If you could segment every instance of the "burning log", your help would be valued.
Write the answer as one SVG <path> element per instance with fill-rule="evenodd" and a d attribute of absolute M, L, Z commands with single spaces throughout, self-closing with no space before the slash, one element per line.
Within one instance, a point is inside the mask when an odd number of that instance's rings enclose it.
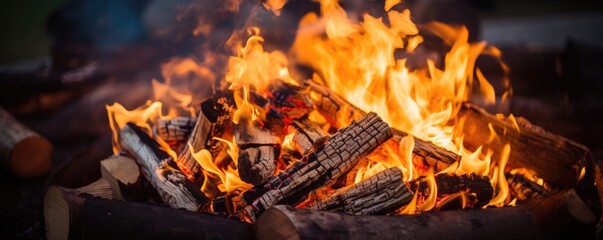
<path fill-rule="evenodd" d="M 183 150 L 176 161 L 181 170 L 191 179 L 196 179 L 201 174 L 201 168 L 198 162 L 193 157 L 191 153 L 192 150 L 197 151 L 204 149 L 208 149 L 214 158 L 218 155 L 223 147 L 223 144 L 212 137 L 220 136 L 225 130 L 230 118 L 230 109 L 228 106 L 226 98 L 210 98 L 201 104 L 201 110 L 195 125 L 189 138 L 188 143 Z M 188 145 L 192 146 L 194 149 L 191 150 Z"/>
<path fill-rule="evenodd" d="M 157 123 L 157 129 L 158 135 L 161 139 L 165 141 L 171 145 L 178 145 L 188 140 L 190 134 L 196 125 L 196 120 L 189 117 L 179 117 L 171 119 L 159 119 Z"/>
<path fill-rule="evenodd" d="M 413 194 L 403 179 L 403 175 L 400 169 L 396 167 L 392 167 L 376 174 L 352 186 L 342 188 L 327 196 L 317 200 L 307 206 L 308 209 L 337 211 L 355 215 L 387 214 L 409 203 L 413 199 Z"/>
<path fill-rule="evenodd" d="M 579 238 L 580 234 L 584 234 L 596 223 L 596 219 L 594 215 L 587 206 L 577 194 L 574 189 L 569 189 L 547 197 L 535 197 L 529 200 L 523 205 L 530 209 L 542 227 L 546 237 L 550 239 L 566 239 Z"/>
<path fill-rule="evenodd" d="M 341 213 L 322 211 L 315 211 L 304 209 L 298 209 L 288 206 L 278 205 L 267 210 L 258 220 L 256 224 L 256 238 L 260 240 L 265 239 L 445 239 L 449 240 L 464 239 L 542 239 L 540 228 L 533 214 L 524 208 L 514 207 L 462 210 L 431 212 L 415 215 L 383 216 L 354 216 Z"/>
<path fill-rule="evenodd" d="M 551 192 L 544 187 L 532 181 L 523 175 L 519 173 L 509 173 L 506 177 L 510 188 L 513 194 L 518 200 L 522 201 L 530 199 L 534 197 L 546 197 L 552 194 Z"/>
<path fill-rule="evenodd" d="M 112 200 L 95 197 L 87 194 L 82 194 L 74 190 L 53 186 L 46 193 L 44 204 L 44 213 L 46 226 L 47 238 L 51 239 L 209 239 L 248 239 L 253 237 L 253 227 L 247 223 L 202 213 L 197 213 L 146 203 Z"/>
<path fill-rule="evenodd" d="M 493 188 L 488 177 L 476 174 L 475 173 L 459 175 L 448 173 L 434 175 L 437 188 L 437 197 L 439 198 L 461 192 L 466 192 L 475 194 L 475 200 L 474 207 L 481 207 L 489 203 L 493 196 Z M 414 180 L 409 184 L 413 192 L 418 192 L 423 196 L 429 196 L 429 187 L 424 179 L 426 177 L 421 177 Z"/>
<path fill-rule="evenodd" d="M 50 170 L 52 165 L 51 161 L 52 147 L 51 143 L 45 138 L 34 132 L 19 122 L 9 113 L 0 107 L 0 159 L 2 159 L 1 165 L 20 177 L 28 178 L 41 176 L 45 174 Z"/>
<path fill-rule="evenodd" d="M 348 102 L 326 87 L 310 81 L 305 81 L 312 91 L 320 96 L 315 105 L 317 109 L 327 120 L 331 125 L 338 128 L 349 123 L 341 121 L 355 120 L 360 118 L 365 115 L 365 112 Z M 414 137 L 415 145 L 412 155 L 413 163 L 417 166 L 433 166 L 436 172 L 442 171 L 460 159 L 459 155 L 430 143 Z M 403 138 L 409 135 L 401 130 L 393 129 L 394 139 L 397 143 Z"/>
<path fill-rule="evenodd" d="M 237 145 L 240 149 L 237 168 L 242 181 L 256 185 L 263 183 L 273 175 L 276 169 L 276 161 L 280 154 L 280 143 L 278 138 L 268 129 L 257 125 L 249 119 L 241 119 L 235 129 L 235 137 Z"/>
<path fill-rule="evenodd" d="M 483 145 L 491 138 L 490 126 L 501 139 L 488 144 L 489 149 L 495 150 L 492 159 L 499 159 L 505 144 L 509 142 L 511 149 L 508 165 L 515 167 L 525 167 L 533 170 L 548 183 L 558 187 L 572 187 L 576 185 L 583 167 L 587 162 L 590 155 L 588 148 L 563 137 L 546 131 L 539 127 L 535 126 L 524 120 L 519 119 L 516 125 L 509 121 L 502 120 L 475 105 L 466 103 L 459 113 L 459 119 L 465 119 L 463 130 L 465 146 L 474 147 Z"/>
<path fill-rule="evenodd" d="M 304 117 L 303 119 L 293 120 L 291 125 L 295 130 L 292 140 L 293 146 L 300 154 L 304 155 L 308 153 L 312 150 L 316 149 L 324 144 L 324 142 L 330 137 L 318 126 L 317 126 L 308 119 Z"/>
<path fill-rule="evenodd" d="M 102 179 L 103 179 L 109 184 L 115 199 L 119 200 L 130 199 L 142 201 L 147 197 L 143 183 L 143 179 L 140 173 L 139 168 L 135 161 L 129 158 L 122 156 L 114 156 L 100 162 Z"/>
<path fill-rule="evenodd" d="M 334 180 L 349 170 L 368 154 L 391 137 L 391 128 L 374 113 L 369 113 L 358 121 L 354 121 L 348 126 L 339 130 L 320 148 L 304 156 L 302 160 L 295 163 L 289 168 L 268 180 L 265 184 L 256 186 L 244 193 L 243 197 L 247 205 L 246 210 L 252 219 L 256 219 L 264 210 L 278 203 L 287 204 L 297 204 L 306 198 L 309 193 L 322 186 L 327 186 Z"/>
<path fill-rule="evenodd" d="M 198 211 L 198 194 L 193 195 L 189 190 L 195 190 L 199 191 L 199 187 L 195 184 L 187 180 L 184 174 L 175 168 L 169 166 L 172 159 L 165 151 L 161 150 L 157 142 L 156 142 L 141 129 L 132 123 L 129 123 L 121 129 L 120 140 L 121 146 L 136 158 L 137 163 L 140 165 L 142 172 L 145 177 L 157 191 L 164 202 L 174 208 L 184 208 L 190 211 Z"/>

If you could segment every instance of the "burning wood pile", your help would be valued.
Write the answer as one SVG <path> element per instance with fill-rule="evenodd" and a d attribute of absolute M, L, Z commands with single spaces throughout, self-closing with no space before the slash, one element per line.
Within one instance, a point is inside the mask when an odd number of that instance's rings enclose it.
<path fill-rule="evenodd" d="M 75 189 L 53 186 L 44 198 L 48 239 L 129 237 L 174 238 L 320 238 L 337 239 L 398 238 L 428 239 L 539 238 L 556 234 L 570 227 L 592 227 L 596 218 L 573 189 L 584 176 L 590 155 L 586 147 L 542 129 L 519 117 L 490 114 L 470 100 L 487 105 L 496 102 L 494 88 L 474 64 L 480 53 L 499 57 L 496 49 L 483 43 L 469 44 L 465 29 L 434 24 L 430 30 L 448 45 L 448 53 L 438 61 L 430 58 L 424 66 L 407 67 L 406 59 L 393 56 L 402 51 L 411 55 L 423 41 L 408 12 L 392 10 L 391 1 L 387 1 L 385 20 L 367 15 L 359 23 L 350 19 L 336 1 L 320 0 L 321 15 L 309 15 L 303 18 L 290 54 L 263 51 L 264 40 L 257 28 L 246 26 L 247 34 L 233 34 L 235 54 L 229 58 L 226 75 L 212 87 L 212 96 L 197 97 L 192 90 L 182 91 L 170 80 L 155 85 L 161 89 L 155 101 L 130 112 L 117 103 L 107 107 L 113 135 L 114 155 L 101 162 L 102 178 L 90 185 Z M 311 77 L 302 78 L 288 62 L 288 58 L 313 70 Z M 277 12 L 275 5 L 257 5 Z"/>

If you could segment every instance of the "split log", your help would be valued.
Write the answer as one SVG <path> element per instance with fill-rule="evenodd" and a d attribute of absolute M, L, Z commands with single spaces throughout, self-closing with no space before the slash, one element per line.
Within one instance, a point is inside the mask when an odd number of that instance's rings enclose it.
<path fill-rule="evenodd" d="M 171 145 L 178 145 L 187 141 L 196 124 L 196 119 L 188 117 L 177 117 L 172 119 L 159 119 L 156 126 L 159 137 L 163 140 Z"/>
<path fill-rule="evenodd" d="M 592 229 L 596 221 L 595 216 L 588 207 L 577 194 L 574 189 L 569 189 L 547 197 L 536 197 L 531 199 L 522 205 L 527 207 L 536 217 L 543 230 L 545 236 L 549 239 L 570 239 L 583 238 L 585 233 Z"/>
<path fill-rule="evenodd" d="M 196 152 L 206 148 L 211 154 L 214 159 L 220 152 L 224 145 L 219 141 L 212 138 L 214 137 L 221 136 L 226 130 L 227 123 L 229 123 L 231 109 L 228 104 L 226 98 L 216 98 L 218 97 L 208 99 L 201 104 L 201 110 L 197 119 L 196 124 L 188 140 L 188 144 L 186 145 L 176 161 L 180 169 L 186 174 L 189 179 L 196 179 L 201 176 L 201 168 L 198 162 L 192 156 L 191 151 Z M 190 149 L 188 145 L 190 145 L 195 149 Z"/>
<path fill-rule="evenodd" d="M 512 195 L 520 201 L 524 201 L 530 199 L 534 197 L 544 197 L 551 196 L 552 192 L 540 185 L 532 181 L 523 175 L 519 173 L 510 173 L 506 175 L 507 181 L 511 191 Z"/>
<path fill-rule="evenodd" d="M 47 238 L 51 240 L 56 239 L 211 239 L 248 239 L 253 238 L 253 229 L 250 224 L 236 220 L 228 219 L 204 213 L 197 213 L 146 203 L 112 200 L 94 197 L 87 194 L 81 194 L 74 190 L 53 186 L 46 193 L 44 201 L 44 214 Z"/>
<path fill-rule="evenodd" d="M 384 122 L 374 113 L 369 113 L 358 121 L 354 121 L 348 126 L 339 130 L 320 148 L 304 156 L 305 157 L 277 175 L 269 179 L 265 184 L 256 186 L 242 194 L 247 205 L 246 210 L 253 221 L 266 209 L 278 203 L 295 205 L 306 199 L 309 193 L 323 186 L 327 186 L 344 173 L 348 171 L 363 158 L 392 136 L 391 130 L 388 125 Z"/>
<path fill-rule="evenodd" d="M 108 199 L 112 199 L 114 198 L 112 190 L 110 185 L 106 180 L 101 178 L 94 182 L 85 186 L 83 186 L 79 188 L 74 189 L 76 192 L 89 194 L 93 196 Z"/>
<path fill-rule="evenodd" d="M 504 145 L 509 143 L 511 148 L 509 156 L 508 165 L 518 168 L 524 167 L 535 171 L 538 176 L 553 186 L 563 188 L 572 187 L 576 185 L 583 167 L 585 167 L 590 155 L 588 148 L 573 141 L 546 131 L 541 128 L 531 124 L 527 120 L 517 119 L 517 126 L 509 120 L 503 120 L 472 104 L 465 103 L 458 115 L 460 121 L 464 121 L 462 132 L 464 133 L 464 146 L 475 149 L 479 146 L 484 145 L 491 137 L 490 126 L 500 138 L 487 144 L 488 148 L 494 151 L 492 159 L 496 160 L 500 158 Z"/>
<path fill-rule="evenodd" d="M 325 210 L 342 212 L 355 215 L 364 215 L 387 214 L 408 204 L 413 199 L 413 194 L 404 181 L 402 171 L 396 167 L 392 167 L 378 173 L 356 184 L 336 190 L 335 192 L 319 199 L 309 204 L 306 208 L 316 210 Z"/>
<path fill-rule="evenodd" d="M 241 118 L 235 128 L 235 137 L 237 145 L 240 149 L 238 161 L 238 172 L 242 181 L 256 185 L 262 184 L 272 176 L 276 169 L 276 161 L 280 154 L 280 140 L 269 129 L 258 125 L 250 119 Z"/>
<path fill-rule="evenodd" d="M 312 81 L 305 81 L 311 90 L 319 96 L 315 104 L 316 108 L 327 120 L 331 125 L 337 128 L 347 125 L 352 120 L 356 120 L 365 115 L 366 113 L 349 102 L 326 87 L 318 84 Z M 442 171 L 460 159 L 459 155 L 431 143 L 414 137 L 415 145 L 412 154 L 413 163 L 417 166 L 429 166 L 434 167 L 436 172 Z M 399 130 L 393 129 L 394 139 L 398 143 L 405 137 L 409 134 Z"/>
<path fill-rule="evenodd" d="M 470 205 L 478 208 L 484 206 L 489 203 L 493 196 L 493 188 L 488 177 L 476 174 L 475 173 L 458 175 L 449 173 L 435 175 L 435 180 L 437 188 L 437 198 L 442 198 L 460 192 L 465 192 L 475 194 L 475 201 Z M 419 195 L 425 197 L 429 195 L 429 187 L 425 179 L 427 177 L 420 177 L 408 183 L 413 192 L 418 192 Z"/>
<path fill-rule="evenodd" d="M 165 151 L 161 150 L 157 142 L 155 141 L 141 129 L 132 123 L 128 123 L 121 129 L 120 140 L 121 146 L 136 158 L 136 160 L 139 165 L 144 176 L 158 192 L 161 198 L 165 203 L 174 208 L 184 208 L 190 211 L 197 211 L 199 204 L 199 194 L 193 190 L 199 191 L 200 187 L 189 181 L 183 173 L 175 168 L 168 165 L 172 159 Z"/>
<path fill-rule="evenodd" d="M 443 239 L 452 240 L 485 239 L 542 239 L 541 231 L 533 214 L 524 208 L 514 207 L 443 211 L 412 215 L 386 216 L 356 216 L 333 212 L 298 209 L 288 206 L 278 205 L 269 209 L 260 217 L 255 225 L 256 231 L 256 238 L 260 240 L 267 239 L 379 239 Z"/>
<path fill-rule="evenodd" d="M 0 154 L 1 164 L 3 168 L 7 168 L 17 176 L 25 178 L 29 178 L 41 176 L 45 174 L 50 170 L 52 165 L 51 156 L 53 148 L 50 142 L 46 139 L 17 121 L 10 113 L 0 107 Z"/>
<path fill-rule="evenodd" d="M 313 123 L 307 118 L 293 120 L 289 128 L 293 128 L 294 134 L 292 140 L 293 147 L 301 154 L 304 155 L 317 148 L 323 145 L 328 138 L 328 134 L 324 132 L 321 128 Z"/>
<path fill-rule="evenodd" d="M 102 178 L 110 185 L 114 198 L 118 200 L 131 199 L 131 200 L 142 201 L 148 198 L 148 197 L 143 184 L 143 178 L 140 174 L 139 168 L 135 161 L 129 158 L 122 156 L 114 156 L 100 162 Z"/>

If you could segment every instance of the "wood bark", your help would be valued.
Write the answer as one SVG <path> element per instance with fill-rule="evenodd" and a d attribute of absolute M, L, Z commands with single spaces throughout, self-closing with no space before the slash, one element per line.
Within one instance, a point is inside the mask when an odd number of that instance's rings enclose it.
<path fill-rule="evenodd" d="M 352 120 L 358 119 L 366 114 L 364 111 L 358 108 L 327 88 L 312 81 L 306 81 L 306 83 L 314 93 L 320 96 L 315 103 L 316 108 L 327 120 L 331 125 L 337 128 L 347 125 Z M 445 169 L 460 159 L 459 155 L 431 143 L 414 137 L 415 145 L 412 153 L 413 163 L 418 166 L 433 166 L 436 171 L 440 171 Z M 397 143 L 403 138 L 409 135 L 401 130 L 393 129 L 394 139 Z"/>
<path fill-rule="evenodd" d="M 170 119 L 159 119 L 156 126 L 159 137 L 171 145 L 177 145 L 183 143 L 187 141 L 196 124 L 197 120 L 189 117 L 177 117 Z"/>
<path fill-rule="evenodd" d="M 206 213 L 199 213 L 176 209 L 154 204 L 104 199 L 85 194 L 69 189 L 53 186 L 46 193 L 44 201 L 44 214 L 47 238 L 51 240 L 56 239 L 248 239 L 253 238 L 253 229 L 250 224 L 236 220 L 228 219 Z"/>
<path fill-rule="evenodd" d="M 482 207 L 489 203 L 493 196 L 493 188 L 488 177 L 473 173 L 469 174 L 462 174 L 460 175 L 448 173 L 434 175 L 437 188 L 437 199 L 461 192 L 466 192 L 475 194 L 475 201 L 469 206 Z M 419 196 L 425 197 L 429 195 L 429 187 L 423 176 L 409 182 L 410 186 L 414 193 L 418 191 Z"/>
<path fill-rule="evenodd" d="M 293 120 L 290 126 L 293 128 L 294 134 L 292 140 L 293 147 L 301 154 L 304 155 L 313 150 L 323 145 L 325 141 L 329 138 L 328 134 L 325 132 L 318 126 L 313 123 L 307 118 Z"/>
<path fill-rule="evenodd" d="M 550 239 L 564 239 L 581 238 L 583 234 L 592 229 L 596 222 L 596 217 L 576 193 L 574 189 L 568 189 L 547 197 L 534 197 L 522 205 L 527 207 L 533 212 L 542 228 L 545 236 Z"/>
<path fill-rule="evenodd" d="M 402 172 L 398 167 L 393 167 L 382 171 L 356 184 L 336 190 L 335 192 L 319 198 L 315 201 L 306 206 L 306 208 L 316 210 L 325 210 L 342 212 L 355 215 L 364 215 L 387 214 L 408 204 L 412 199 L 414 195 L 404 181 Z"/>
<path fill-rule="evenodd" d="M 172 159 L 166 152 L 160 149 L 159 145 L 142 130 L 132 123 L 128 123 L 121 130 L 120 138 L 121 146 L 136 158 L 136 160 L 139 165 L 144 176 L 158 192 L 161 198 L 165 203 L 174 208 L 183 208 L 192 211 L 197 211 L 199 205 L 196 193 L 194 196 L 190 191 L 196 188 L 197 192 L 200 187 L 193 183 L 187 180 L 186 176 L 180 171 L 168 165 Z"/>
<path fill-rule="evenodd" d="M 201 171 L 201 167 L 197 161 L 192 156 L 191 151 L 197 152 L 203 149 L 208 149 L 214 158 L 218 155 L 224 146 L 224 144 L 212 138 L 215 137 L 221 136 L 224 132 L 230 121 L 230 116 L 231 110 L 226 98 L 224 97 L 215 97 L 207 100 L 201 104 L 201 109 L 194 128 L 191 133 L 186 145 L 176 160 L 181 170 L 186 174 L 189 179 L 196 179 L 202 176 Z M 193 149 L 189 149 L 189 145 L 193 147 Z"/>
<path fill-rule="evenodd" d="M 148 195 L 145 190 L 143 182 L 143 178 L 140 173 L 139 168 L 135 161 L 125 156 L 114 156 L 100 162 L 102 178 L 110 185 L 114 198 L 118 200 L 122 200 L 127 199 L 131 200 L 142 201 L 148 198 Z"/>
<path fill-rule="evenodd" d="M 2 167 L 9 169 L 17 176 L 25 178 L 29 178 L 41 176 L 48 173 L 52 166 L 51 157 L 53 148 L 50 142 L 46 139 L 17 121 L 10 113 L 0 107 L 0 158 Z"/>
<path fill-rule="evenodd" d="M 526 209 L 518 207 L 441 211 L 437 212 L 431 212 L 414 215 L 382 216 L 354 216 L 341 213 L 322 211 L 315 211 L 304 209 L 296 209 L 289 206 L 278 205 L 265 212 L 258 220 L 255 226 L 257 239 L 337 239 L 411 239 L 415 240 L 428 239 L 466 240 L 471 239 L 542 239 L 540 228 L 533 214 Z"/>
<path fill-rule="evenodd" d="M 464 145 L 474 149 L 487 143 L 488 148 L 494 151 L 492 158 L 494 160 L 500 159 L 503 148 L 508 143 L 511 148 L 509 156 L 508 165 L 518 168 L 524 167 L 535 171 L 537 175 L 551 185 L 564 188 L 571 187 L 576 185 L 583 167 L 585 167 L 590 155 L 588 148 L 573 141 L 546 131 L 522 119 L 517 119 L 517 126 L 509 120 L 503 120 L 474 105 L 467 103 L 462 108 L 458 115 L 460 121 L 465 121 L 462 131 L 464 135 Z M 501 139 L 488 142 L 491 137 L 490 126 Z"/>
<path fill-rule="evenodd" d="M 344 173 L 348 171 L 359 161 L 392 136 L 391 130 L 388 125 L 384 122 L 374 113 L 369 113 L 357 122 L 355 121 L 347 127 L 341 129 L 336 133 L 320 148 L 304 156 L 302 160 L 295 163 L 286 170 L 271 178 L 262 185 L 256 186 L 244 193 L 243 197 L 247 205 L 246 210 L 253 221 L 266 209 L 278 203 L 291 204 L 297 204 L 306 199 L 308 194 L 320 187 L 327 186 Z"/>

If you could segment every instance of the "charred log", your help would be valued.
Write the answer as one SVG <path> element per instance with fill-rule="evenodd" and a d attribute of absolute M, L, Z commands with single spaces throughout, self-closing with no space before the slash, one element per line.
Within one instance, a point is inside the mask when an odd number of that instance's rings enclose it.
<path fill-rule="evenodd" d="M 196 119 L 188 117 L 178 117 L 171 119 L 159 119 L 156 126 L 158 135 L 160 138 L 169 144 L 176 150 L 180 146 L 187 141 L 196 124 Z"/>
<path fill-rule="evenodd" d="M 306 199 L 308 194 L 320 187 L 327 186 L 344 173 L 351 169 L 357 162 L 391 137 L 391 128 L 374 113 L 369 113 L 364 117 L 346 127 L 341 129 L 335 134 L 320 148 L 306 155 L 302 160 L 295 163 L 290 167 L 276 176 L 269 179 L 265 184 L 257 186 L 244 193 L 243 198 L 248 205 L 245 209 L 253 220 L 266 209 L 278 203 L 289 204 L 297 204 Z"/>
<path fill-rule="evenodd" d="M 534 197 L 546 197 L 552 194 L 552 192 L 540 185 L 532 181 L 525 176 L 519 173 L 507 173 L 506 176 L 512 195 L 520 201 L 528 200 Z"/>
<path fill-rule="evenodd" d="M 209 239 L 248 239 L 253 237 L 253 229 L 251 225 L 244 222 L 211 215 L 207 213 L 197 213 L 146 203 L 112 200 L 94 197 L 87 194 L 81 194 L 76 191 L 55 186 L 52 186 L 46 194 L 44 202 L 44 212 L 46 225 L 47 239 L 54 239 Z"/>
<path fill-rule="evenodd" d="M 312 150 L 314 150 L 323 145 L 329 136 L 318 126 L 317 126 L 308 119 L 304 117 L 303 119 L 293 120 L 290 127 L 294 128 L 294 134 L 292 140 L 293 147 L 301 154 L 304 155 L 308 153 Z"/>
<path fill-rule="evenodd" d="M 316 108 L 327 120 L 331 125 L 337 128 L 349 124 L 347 121 L 358 119 L 366 114 L 365 112 L 347 101 L 326 87 L 310 81 L 305 82 L 315 94 L 316 92 L 319 97 L 315 103 Z M 429 142 L 424 141 L 415 137 L 415 145 L 413 151 L 413 163 L 418 166 L 433 166 L 437 172 L 445 169 L 454 163 L 460 160 L 460 156 L 443 148 L 437 146 Z M 408 134 L 399 130 L 393 129 L 394 140 L 400 142 L 402 138 L 408 136 Z"/>
<path fill-rule="evenodd" d="M 195 125 L 191 133 L 187 143 L 176 161 L 181 170 L 191 179 L 195 179 L 201 176 L 201 168 L 198 162 L 192 156 L 191 151 L 199 151 L 202 149 L 208 149 L 214 158 L 218 155 L 223 147 L 224 144 L 212 138 L 214 137 L 221 136 L 229 122 L 231 110 L 228 103 L 228 99 L 224 98 L 211 98 L 202 103 L 200 112 Z M 190 150 L 189 145 L 195 148 Z"/>
<path fill-rule="evenodd" d="M 296 209 L 289 206 L 278 205 L 267 210 L 258 220 L 255 226 L 257 239 L 396 239 L 445 239 L 449 240 L 486 239 L 542 239 L 540 228 L 533 214 L 526 209 L 515 207 L 445 211 L 431 212 L 415 215 L 383 216 L 354 216 L 341 213 L 322 211 L 315 211 L 304 209 Z"/>
<path fill-rule="evenodd" d="M 409 203 L 413 199 L 413 194 L 404 181 L 402 172 L 399 168 L 393 167 L 380 172 L 354 185 L 339 189 L 332 193 L 313 202 L 307 206 L 307 209 L 336 211 L 356 215 L 363 215 L 386 214 L 391 212 Z"/>
<path fill-rule="evenodd" d="M 476 174 L 475 173 L 458 175 L 456 174 L 448 174 L 444 173 L 435 175 L 435 180 L 437 188 L 437 197 L 440 198 L 448 196 L 456 193 L 465 192 L 475 194 L 475 201 L 472 206 L 479 208 L 489 203 L 493 196 L 493 188 L 488 177 Z M 410 184 L 411 189 L 423 196 L 429 196 L 429 187 L 424 177 L 420 177 L 420 178 L 413 180 Z"/>
<path fill-rule="evenodd" d="M 189 181 L 183 173 L 175 168 L 167 166 L 173 160 L 166 152 L 160 149 L 158 143 L 133 123 L 129 123 L 121 129 L 121 146 L 136 158 L 136 160 L 139 165 L 144 176 L 158 192 L 161 198 L 165 203 L 174 208 L 184 208 L 190 211 L 197 211 L 199 204 L 199 194 L 192 194 L 191 190 L 196 193 L 195 188 L 198 192 L 199 186 Z"/>
<path fill-rule="evenodd" d="M 531 124 L 524 119 L 518 119 L 516 126 L 512 121 L 500 119 L 477 106 L 466 103 L 457 116 L 465 123 L 463 129 L 465 146 L 476 148 L 487 143 L 487 147 L 494 151 L 493 160 L 499 159 L 505 144 L 509 143 L 511 148 L 509 155 L 508 165 L 515 167 L 522 167 L 534 170 L 538 176 L 542 178 L 548 183 L 557 187 L 572 187 L 576 185 L 582 169 L 586 164 L 590 155 L 588 148 L 575 142 L 558 135 L 548 132 L 537 126 Z M 491 135 L 489 125 L 501 139 L 487 142 Z"/>

